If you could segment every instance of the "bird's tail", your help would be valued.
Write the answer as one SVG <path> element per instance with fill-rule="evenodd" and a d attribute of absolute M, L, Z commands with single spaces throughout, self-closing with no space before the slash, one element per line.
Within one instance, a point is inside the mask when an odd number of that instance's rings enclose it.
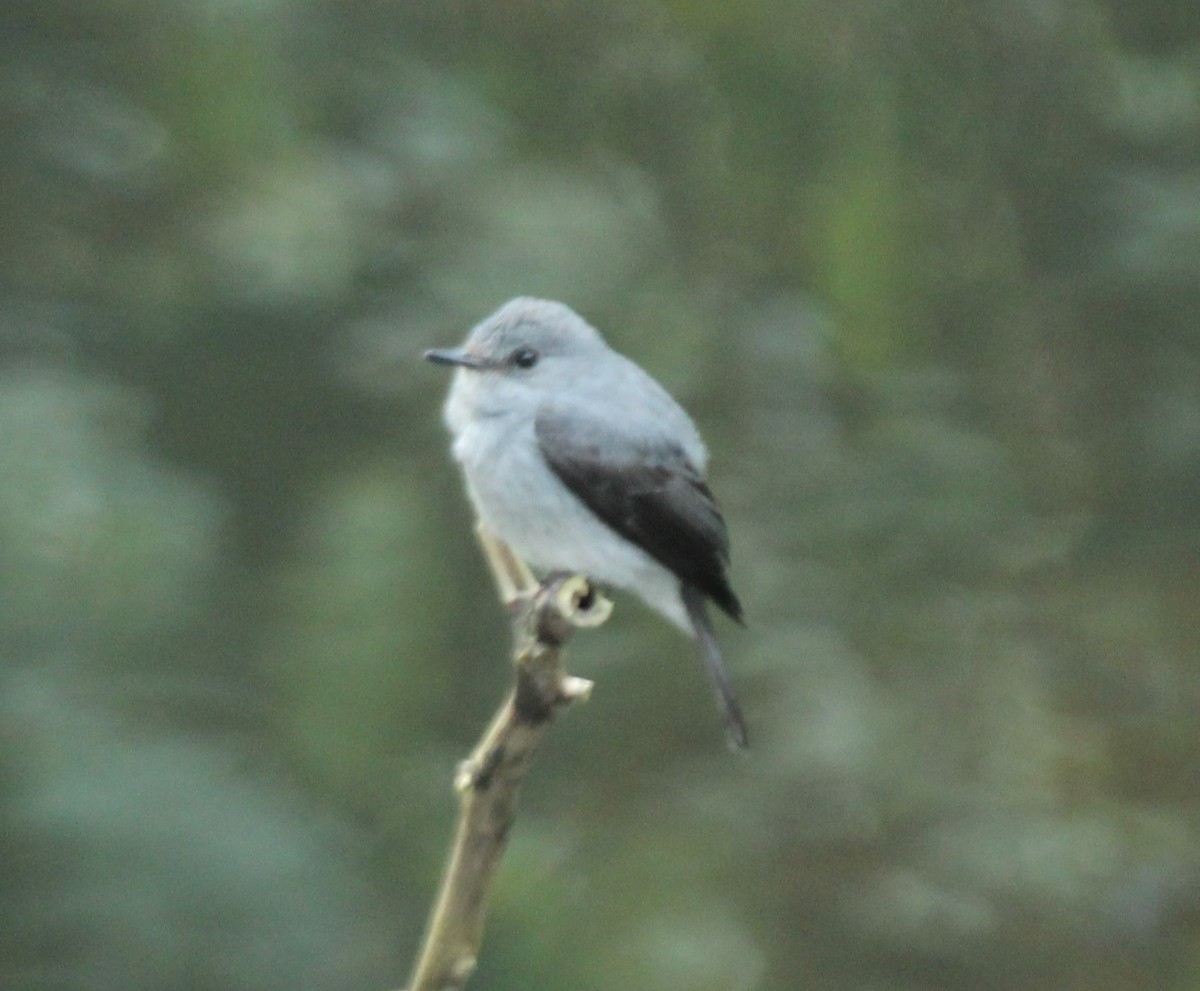
<path fill-rule="evenodd" d="M 745 721 L 734 689 L 729 671 L 714 633 L 702 591 L 685 583 L 681 587 L 681 596 L 693 628 L 698 649 L 705 671 L 714 690 L 718 708 L 724 723 L 728 742 L 731 749 L 742 749 L 748 747 L 748 736 Z"/>

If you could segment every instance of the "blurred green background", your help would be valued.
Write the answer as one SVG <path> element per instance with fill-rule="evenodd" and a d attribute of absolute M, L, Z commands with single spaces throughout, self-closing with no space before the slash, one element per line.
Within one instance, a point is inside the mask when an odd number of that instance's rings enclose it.
<path fill-rule="evenodd" d="M 1200 989 L 1200 6 L 1193 0 L 914 0 L 908 3 L 673 0 L 361 0 L 5 0 L 0 17 L 0 983 L 13 991 L 388 989 L 406 980 L 456 812 L 449 781 L 508 686 L 507 629 L 479 556 L 439 415 L 447 377 L 419 360 L 517 293 L 570 303 L 682 399 L 708 438 L 749 626 L 721 626 L 755 738 L 744 760 L 726 754 L 710 697 L 685 639 L 624 596 L 609 624 L 573 643 L 572 670 L 598 682 L 593 700 L 562 719 L 527 783 L 474 987 L 882 991 Z"/>

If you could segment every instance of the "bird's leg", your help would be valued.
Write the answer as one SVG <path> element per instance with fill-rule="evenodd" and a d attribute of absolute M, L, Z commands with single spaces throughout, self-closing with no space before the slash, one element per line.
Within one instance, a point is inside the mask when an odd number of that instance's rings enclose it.
<path fill-rule="evenodd" d="M 588 627 L 601 625 L 612 612 L 612 603 L 590 580 L 567 571 L 554 571 L 540 583 L 524 561 L 483 523 L 477 522 L 476 533 L 491 571 L 503 604 L 512 613 L 540 590 L 553 588 L 562 613 L 571 617 L 574 625 Z"/>

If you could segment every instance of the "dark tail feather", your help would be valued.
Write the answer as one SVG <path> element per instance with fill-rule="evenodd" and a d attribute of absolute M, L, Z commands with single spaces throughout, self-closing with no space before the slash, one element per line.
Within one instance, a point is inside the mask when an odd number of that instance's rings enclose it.
<path fill-rule="evenodd" d="M 724 722 L 727 738 L 731 749 L 742 749 L 748 747 L 748 738 L 746 726 L 729 673 L 710 621 L 702 592 L 684 583 L 681 587 L 681 597 L 692 624 L 699 653 L 707 675 L 714 690 L 719 711 Z"/>

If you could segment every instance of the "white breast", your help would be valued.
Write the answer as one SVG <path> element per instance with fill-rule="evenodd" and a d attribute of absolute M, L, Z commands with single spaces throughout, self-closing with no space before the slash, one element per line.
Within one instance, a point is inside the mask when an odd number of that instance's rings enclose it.
<path fill-rule="evenodd" d="M 690 628 L 678 594 L 678 580 L 668 570 L 599 520 L 557 477 L 540 456 L 532 420 L 505 416 L 477 417 L 458 432 L 452 451 L 464 470 L 469 496 L 480 519 L 531 566 L 544 572 L 560 570 L 583 574 L 600 583 L 636 591 L 647 603 L 686 631 Z"/>

